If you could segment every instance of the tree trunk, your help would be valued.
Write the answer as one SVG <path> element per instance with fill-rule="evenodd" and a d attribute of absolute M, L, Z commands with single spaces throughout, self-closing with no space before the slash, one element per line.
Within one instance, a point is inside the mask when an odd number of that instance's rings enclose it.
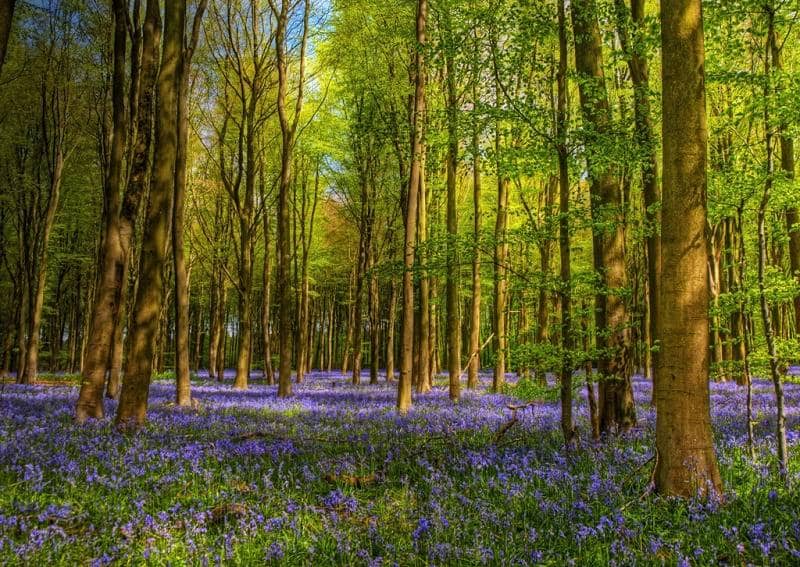
<path fill-rule="evenodd" d="M 387 328 L 386 349 L 386 377 L 387 381 L 393 381 L 395 376 L 395 335 L 397 304 L 397 283 L 393 277 L 391 283 Z"/>
<path fill-rule="evenodd" d="M 481 258 L 480 243 L 481 221 L 481 171 L 478 127 L 476 123 L 473 130 L 472 137 L 473 177 L 473 234 L 472 251 L 473 255 L 472 264 L 472 289 L 469 344 L 470 357 L 468 367 L 467 387 L 471 390 L 478 387 L 478 375 L 480 368 L 480 337 L 481 315 Z M 473 88 L 473 103 L 477 102 L 477 94 Z"/>
<path fill-rule="evenodd" d="M 558 0 L 559 61 L 557 79 L 557 107 L 555 115 L 556 119 L 557 144 L 559 176 L 559 234 L 561 334 L 562 361 L 560 377 L 561 428 L 567 447 L 571 444 L 575 435 L 572 413 L 572 382 L 573 366 L 569 363 L 574 346 L 571 312 L 572 285 L 571 274 L 570 225 L 569 221 L 570 209 L 570 189 L 568 164 L 569 152 L 567 145 L 567 36 L 564 0 Z"/>
<path fill-rule="evenodd" d="M 186 191 L 186 172 L 188 152 L 188 135 L 189 129 L 188 100 L 190 88 L 189 80 L 191 62 L 199 37 L 199 26 L 208 0 L 200 0 L 196 8 L 190 42 L 184 49 L 178 73 L 177 141 L 175 169 L 173 214 L 172 223 L 172 241 L 174 264 L 175 326 L 175 352 L 176 402 L 178 406 L 191 406 L 191 390 L 189 360 L 189 281 L 186 264 L 184 246 L 184 206 Z"/>
<path fill-rule="evenodd" d="M 137 134 L 128 185 L 118 213 L 112 213 L 119 188 L 111 183 L 115 174 L 110 167 L 107 185 L 109 208 L 99 265 L 99 275 L 91 315 L 87 320 L 85 357 L 82 363 L 82 383 L 76 410 L 76 418 L 79 423 L 89 418 L 103 418 L 102 395 L 114 341 L 115 327 L 122 324 L 119 311 L 126 296 L 127 275 L 131 258 L 131 251 L 140 202 L 146 187 L 152 134 L 153 114 L 161 35 L 161 20 L 159 4 L 156 0 L 147 0 L 140 69 L 142 77 L 137 117 Z M 127 33 L 125 26 L 125 3 L 121 2 L 115 7 L 122 31 L 115 28 L 115 41 L 125 42 Z M 119 88 L 124 89 L 124 75 L 120 80 Z M 119 120 L 124 122 L 124 108 L 116 110 L 123 113 Z"/>
<path fill-rule="evenodd" d="M 506 265 L 508 248 L 506 240 L 508 209 L 509 178 L 501 169 L 499 153 L 501 149 L 501 136 L 498 124 L 495 142 L 497 157 L 497 181 L 498 187 L 496 220 L 495 224 L 494 269 L 494 346 L 496 359 L 494 369 L 492 391 L 496 393 L 501 391 L 505 381 L 507 346 L 507 334 L 505 313 L 507 298 L 507 269 Z"/>
<path fill-rule="evenodd" d="M 403 300 L 401 331 L 401 365 L 398 392 L 397 406 L 400 413 L 406 413 L 411 407 L 411 387 L 413 366 L 414 308 L 413 274 L 417 226 L 419 187 L 422 175 L 423 127 L 426 105 L 425 94 L 424 54 L 422 49 L 426 44 L 427 0 L 417 0 L 416 37 L 418 47 L 415 51 L 415 89 L 412 119 L 411 162 L 406 206 L 404 250 Z"/>
<path fill-rule="evenodd" d="M 164 297 L 164 272 L 170 226 L 175 164 L 178 141 L 177 109 L 178 77 L 182 62 L 186 4 L 185 0 L 177 0 L 166 5 L 165 14 L 163 55 L 159 73 L 156 130 L 156 143 L 150 193 L 145 220 L 139 270 L 139 281 L 133 313 L 129 354 L 125 366 L 124 379 L 116 419 L 119 427 L 137 427 L 142 425 L 146 418 L 147 401 L 152 371 L 154 349 Z"/>
<path fill-rule="evenodd" d="M 447 359 L 449 378 L 449 396 L 451 400 L 458 401 L 461 394 L 460 376 L 461 372 L 461 321 L 459 295 L 460 277 L 460 269 L 458 249 L 458 219 L 456 177 L 457 173 L 459 139 L 458 134 L 458 103 L 455 67 L 452 55 L 446 55 L 447 113 L 447 127 L 448 137 L 446 167 L 447 173 L 447 277 L 446 284 L 447 332 L 447 342 L 448 348 Z"/>
<path fill-rule="evenodd" d="M 632 371 L 630 358 L 631 346 L 629 319 L 624 295 L 627 284 L 625 256 L 624 205 L 621 181 L 609 167 L 595 168 L 592 152 L 600 155 L 602 141 L 593 137 L 611 133 L 611 115 L 603 70 L 602 41 L 597 17 L 595 0 L 577 0 L 572 3 L 572 16 L 575 33 L 576 70 L 581 76 L 579 92 L 583 117 L 591 132 L 585 143 L 590 150 L 588 162 L 593 233 L 594 267 L 600 278 L 601 288 L 596 295 L 595 318 L 598 348 L 600 353 L 598 362 L 600 427 L 602 432 L 630 429 L 636 421 L 631 380 Z"/>
<path fill-rule="evenodd" d="M 698 492 L 723 491 L 715 454 L 710 420 L 708 318 L 709 296 L 705 239 L 706 221 L 706 200 L 707 136 L 704 73 L 704 45 L 701 0 L 661 0 L 662 64 L 663 168 L 662 241 L 662 270 L 659 291 L 657 336 L 661 343 L 655 388 L 657 460 L 655 474 L 656 490 L 665 495 L 692 497 Z"/>

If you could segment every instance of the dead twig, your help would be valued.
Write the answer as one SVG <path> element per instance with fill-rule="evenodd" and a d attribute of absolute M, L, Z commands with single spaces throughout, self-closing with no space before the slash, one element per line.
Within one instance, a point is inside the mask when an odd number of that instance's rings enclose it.
<path fill-rule="evenodd" d="M 510 404 L 506 407 L 512 411 L 511 419 L 500 427 L 494 439 L 494 444 L 498 444 L 499 442 L 505 435 L 519 420 L 517 416 L 517 411 L 534 406 L 536 402 L 532 401 L 525 404 L 516 405 Z"/>

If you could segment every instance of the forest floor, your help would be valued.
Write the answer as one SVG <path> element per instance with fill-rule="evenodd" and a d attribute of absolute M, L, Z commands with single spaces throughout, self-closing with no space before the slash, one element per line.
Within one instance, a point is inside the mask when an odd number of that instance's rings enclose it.
<path fill-rule="evenodd" d="M 650 493 L 655 415 L 649 404 L 651 384 L 637 377 L 635 385 L 639 425 L 630 433 L 595 444 L 588 440 L 586 407 L 582 388 L 576 392 L 581 443 L 568 454 L 563 450 L 557 403 L 542 401 L 517 412 L 519 421 L 498 439 L 498 432 L 512 417 L 507 405 L 520 402 L 515 396 L 486 394 L 488 375 L 479 391 L 465 393 L 459 405 L 449 403 L 443 380 L 430 394 L 415 397 L 413 410 L 403 418 L 395 412 L 395 385 L 353 385 L 339 373 L 313 372 L 290 399 L 277 399 L 276 389 L 256 382 L 245 392 L 200 377 L 192 386 L 200 409 L 182 410 L 172 406 L 173 385 L 161 379 L 152 385 L 148 425 L 136 435 L 118 433 L 108 419 L 81 427 L 72 423 L 77 387 L 0 385 L 0 564 L 59 565 L 197 564 L 366 565 L 550 565 L 663 564 L 703 565 L 786 564 L 800 562 L 800 498 L 796 444 L 800 435 L 800 384 L 786 383 L 792 486 L 783 489 L 774 472 L 773 396 L 770 382 L 754 381 L 756 459 L 747 456 L 744 390 L 731 383 L 712 384 L 712 407 L 717 448 L 727 492 L 725 502 L 664 500 Z M 106 410 L 113 417 L 115 402 L 107 401 Z"/>

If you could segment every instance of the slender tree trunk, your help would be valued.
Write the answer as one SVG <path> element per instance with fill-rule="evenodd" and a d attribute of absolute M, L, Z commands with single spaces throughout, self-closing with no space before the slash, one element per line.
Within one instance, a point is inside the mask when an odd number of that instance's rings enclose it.
<path fill-rule="evenodd" d="M 395 333 L 397 305 L 397 283 L 393 277 L 390 286 L 391 287 L 388 314 L 386 346 L 386 375 L 387 381 L 393 381 L 395 376 Z"/>
<path fill-rule="evenodd" d="M 200 0 L 196 8 L 189 46 L 184 47 L 177 79 L 178 88 L 177 119 L 177 140 L 174 187 L 174 196 L 172 226 L 172 241 L 174 265 L 175 325 L 175 352 L 176 402 L 178 406 L 191 406 L 191 390 L 189 360 L 189 280 L 186 264 L 184 246 L 184 206 L 186 191 L 186 172 L 188 153 L 188 137 L 189 129 L 188 100 L 190 88 L 190 66 L 198 41 L 200 23 L 208 0 Z"/>
<path fill-rule="evenodd" d="M 139 270 L 139 284 L 134 305 L 129 354 L 125 366 L 124 379 L 115 422 L 121 427 L 138 427 L 145 422 L 150 381 L 152 376 L 153 354 L 164 297 L 163 271 L 165 266 L 170 224 L 178 133 L 177 116 L 178 75 L 182 65 L 186 4 L 185 0 L 177 0 L 166 5 L 165 15 L 163 56 L 159 73 L 156 130 L 156 142 L 150 195 L 146 213 Z"/>
<path fill-rule="evenodd" d="M 570 223 L 570 185 L 569 180 L 567 136 L 567 36 L 564 0 L 558 0 L 558 15 L 559 59 L 557 81 L 557 98 L 556 121 L 559 180 L 559 234 L 561 334 L 562 361 L 560 376 L 561 427 L 567 447 L 571 444 L 575 435 L 572 411 L 572 381 L 573 367 L 570 363 L 570 355 L 574 347 L 571 311 L 572 285 L 571 276 Z"/>
<path fill-rule="evenodd" d="M 773 126 L 771 116 L 770 101 L 773 94 L 772 82 L 773 68 L 771 58 L 777 51 L 774 24 L 774 9 L 770 3 L 766 8 L 768 21 L 768 43 L 764 58 L 764 119 L 766 162 L 766 177 L 757 215 L 758 231 L 758 284 L 760 308 L 769 361 L 770 372 L 774 387 L 776 403 L 776 428 L 777 450 L 780 475 L 785 482 L 788 478 L 788 458 L 783 383 L 776 350 L 772 317 L 767 298 L 765 282 L 765 273 L 767 262 L 766 219 L 774 180 Z"/>
<path fill-rule="evenodd" d="M 423 147 L 423 122 L 425 118 L 425 81 L 423 48 L 426 44 L 427 0 L 418 0 L 416 20 L 416 38 L 418 47 L 415 51 L 415 90 L 412 117 L 412 131 L 410 176 L 407 194 L 404 247 L 403 304 L 401 330 L 401 362 L 397 404 L 398 410 L 401 414 L 407 412 L 411 405 L 411 388 L 413 364 L 414 310 L 413 273 L 417 227 L 419 186 L 423 172 L 421 168 Z"/>
<path fill-rule="evenodd" d="M 428 222 L 427 218 L 428 206 L 426 176 L 426 146 L 423 141 L 420 169 L 421 169 L 418 188 L 419 194 L 418 225 L 418 242 L 421 249 L 418 254 L 421 274 L 419 284 L 419 322 L 418 349 L 419 353 L 417 371 L 417 392 L 424 393 L 430 391 L 432 386 L 431 373 L 431 306 L 430 279 L 427 269 L 427 252 L 425 248 L 428 237 Z"/>
<path fill-rule="evenodd" d="M 469 344 L 470 358 L 468 365 L 467 387 L 472 390 L 478 386 L 478 375 L 480 367 L 480 337 L 481 315 L 481 256 L 480 243 L 481 221 L 481 169 L 478 124 L 473 127 L 472 139 L 473 175 L 473 202 L 472 289 Z M 473 102 L 477 102 L 477 94 L 473 89 Z"/>
<path fill-rule="evenodd" d="M 630 40 L 624 25 L 620 27 L 620 37 L 627 55 L 628 66 L 633 84 L 634 92 L 634 113 L 636 140 L 645 157 L 641 167 L 643 194 L 643 203 L 645 210 L 649 328 L 649 341 L 647 345 L 651 352 L 652 368 L 647 369 L 652 375 L 654 383 L 657 378 L 654 371 L 657 366 L 658 350 L 653 348 L 657 338 L 656 334 L 658 307 L 658 293 L 657 286 L 660 276 L 661 265 L 660 214 L 661 189 L 659 184 L 657 146 L 657 142 L 652 123 L 649 78 L 649 64 L 644 54 L 642 40 L 645 23 L 645 0 L 631 0 L 631 13 L 634 35 L 634 39 Z M 616 0 L 618 13 L 624 13 L 624 0 Z"/>
<path fill-rule="evenodd" d="M 509 189 L 509 179 L 500 167 L 501 136 L 498 124 L 495 143 L 498 159 L 497 164 L 498 168 L 497 179 L 498 187 L 496 220 L 495 224 L 494 269 L 494 343 L 496 359 L 494 369 L 492 392 L 500 392 L 505 382 L 507 346 L 507 334 L 505 313 L 507 298 L 507 269 L 506 265 L 508 246 L 506 241 Z"/>
<path fill-rule="evenodd" d="M 621 181 L 610 167 L 599 168 L 594 165 L 595 159 L 591 154 L 587 159 L 590 179 L 590 194 L 593 228 L 594 269 L 600 275 L 601 289 L 596 296 L 596 321 L 597 343 L 600 354 L 598 362 L 599 380 L 599 403 L 601 431 L 628 430 L 635 424 L 636 419 L 631 380 L 631 343 L 628 312 L 624 297 L 627 281 L 625 258 L 624 201 Z M 586 141 L 587 147 L 598 155 L 602 150 L 595 136 L 611 133 L 611 116 L 603 69 L 602 44 L 595 0 L 575 0 L 572 4 L 572 16 L 575 33 L 576 68 L 581 77 L 579 92 L 583 117 L 591 132 Z"/>
<path fill-rule="evenodd" d="M 449 378 L 449 396 L 451 400 L 458 401 L 461 394 L 460 376 L 461 372 L 461 320 L 459 296 L 460 278 L 460 269 L 458 249 L 458 219 L 456 177 L 457 173 L 459 139 L 458 134 L 458 100 L 454 61 L 452 56 L 446 56 L 447 116 L 447 125 L 448 137 L 446 166 L 447 174 L 447 278 L 446 282 L 447 334 L 447 342 L 448 348 L 447 359 Z"/>
<path fill-rule="evenodd" d="M 723 491 L 715 454 L 710 420 L 708 326 L 709 297 L 705 240 L 706 220 L 707 133 L 704 76 L 704 45 L 701 0 L 661 0 L 663 155 L 662 268 L 659 292 L 657 333 L 661 346 L 658 362 L 656 388 L 656 488 L 661 494 L 694 497 L 697 492 Z"/>

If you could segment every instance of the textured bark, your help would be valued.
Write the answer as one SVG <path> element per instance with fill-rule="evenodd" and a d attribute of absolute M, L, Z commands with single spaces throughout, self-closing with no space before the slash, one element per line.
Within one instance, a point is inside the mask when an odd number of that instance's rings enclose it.
<path fill-rule="evenodd" d="M 133 312 L 129 354 L 125 366 L 124 377 L 116 419 L 118 427 L 137 427 L 142 425 L 146 418 L 147 402 L 153 367 L 153 357 L 164 297 L 164 282 L 163 273 L 166 261 L 171 215 L 176 155 L 178 142 L 177 103 L 180 70 L 182 63 L 186 5 L 185 0 L 167 3 L 165 11 L 163 55 L 158 78 L 158 94 L 154 161 L 149 199 L 146 212 L 139 269 L 139 280 Z"/>
<path fill-rule="evenodd" d="M 423 148 L 423 122 L 426 108 L 425 91 L 424 57 L 423 48 L 426 44 L 427 0 L 418 0 L 416 20 L 416 37 L 418 48 L 415 52 L 415 87 L 412 119 L 411 162 L 405 214 L 404 262 L 403 287 L 403 302 L 401 332 L 401 361 L 397 405 L 399 413 L 405 413 L 410 409 L 414 344 L 414 307 L 413 274 L 417 228 L 419 185 L 422 174 L 421 159 Z"/>
<path fill-rule="evenodd" d="M 576 69 L 580 76 L 579 91 L 582 112 L 587 131 L 585 142 L 589 151 L 588 163 L 593 231 L 593 249 L 594 267 L 600 278 L 602 289 L 596 295 L 595 317 L 597 344 L 600 354 L 598 362 L 600 427 L 603 432 L 631 429 L 636 420 L 631 379 L 631 343 L 629 319 L 624 294 L 628 284 L 625 260 L 624 206 L 622 184 L 611 166 L 595 167 L 592 153 L 598 155 L 603 152 L 602 137 L 611 133 L 612 121 L 603 68 L 602 41 L 597 17 L 595 0 L 575 0 L 572 4 L 572 17 L 575 34 Z"/>
<path fill-rule="evenodd" d="M 302 108 L 305 70 L 305 59 L 309 22 L 310 9 L 309 0 L 305 0 L 303 14 L 303 27 L 299 65 L 299 75 L 297 85 L 297 95 L 293 117 L 289 116 L 287 106 L 287 91 L 289 83 L 286 35 L 292 3 L 288 0 L 281 0 L 278 7 L 271 1 L 271 6 L 277 21 L 275 35 L 276 62 L 278 79 L 277 98 L 277 109 L 281 132 L 281 154 L 278 201 L 277 246 L 277 296 L 279 311 L 279 380 L 278 397 L 289 397 L 292 393 L 291 375 L 292 359 L 291 328 L 290 239 L 290 225 L 289 194 L 292 178 L 292 158 L 296 134 Z"/>
<path fill-rule="evenodd" d="M 77 422 L 103 417 L 102 397 L 109 360 L 114 361 L 112 353 L 115 343 L 115 333 L 121 333 L 123 321 L 119 313 L 126 298 L 127 275 L 131 258 L 131 251 L 140 202 L 147 184 L 153 125 L 153 114 L 161 35 L 161 17 L 157 0 L 148 0 L 146 7 L 141 60 L 139 66 L 141 75 L 137 119 L 137 133 L 127 188 L 117 213 L 113 213 L 118 188 L 107 181 L 106 189 L 109 193 L 105 232 L 99 266 L 99 274 L 86 339 L 85 358 L 82 365 L 82 383 L 76 410 Z M 117 383 L 110 383 L 109 394 L 117 395 Z M 125 10 L 122 1 L 117 9 Z M 124 42 L 126 38 L 120 37 L 118 41 Z M 127 33 L 123 28 L 122 35 Z"/>
<path fill-rule="evenodd" d="M 705 240 L 706 220 L 706 202 L 707 134 L 704 76 L 704 45 L 701 0 L 662 0 L 662 75 L 663 157 L 662 270 L 659 288 L 659 310 L 657 335 L 661 343 L 656 382 L 656 438 L 657 462 L 654 476 L 657 489 L 661 494 L 690 497 L 699 492 L 722 491 L 722 483 L 714 450 L 710 419 L 708 319 L 709 296 Z"/>
<path fill-rule="evenodd" d="M 559 223 L 560 289 L 562 364 L 560 370 L 561 429 L 566 445 L 570 445 L 574 437 L 574 423 L 572 415 L 572 378 L 573 368 L 570 362 L 570 355 L 574 345 L 571 310 L 571 261 L 570 238 L 570 185 L 569 180 L 567 136 L 567 36 L 564 0 L 558 0 L 558 27 L 559 59 L 557 79 L 557 106 L 555 115 L 556 119 L 557 145 L 559 177 Z"/>

